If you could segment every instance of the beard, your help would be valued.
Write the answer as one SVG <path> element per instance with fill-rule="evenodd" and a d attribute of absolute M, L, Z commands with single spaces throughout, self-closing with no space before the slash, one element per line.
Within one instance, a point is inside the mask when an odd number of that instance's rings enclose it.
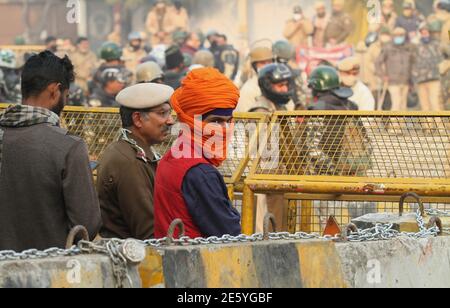
<path fill-rule="evenodd" d="M 50 110 L 53 112 L 59 116 L 60 116 L 66 104 L 66 102 L 63 96 L 61 96 L 60 100 L 59 100 L 57 105 L 56 105 Z"/>

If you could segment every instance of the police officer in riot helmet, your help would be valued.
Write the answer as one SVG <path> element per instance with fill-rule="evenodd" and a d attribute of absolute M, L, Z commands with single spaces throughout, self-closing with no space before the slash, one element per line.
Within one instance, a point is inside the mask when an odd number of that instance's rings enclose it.
<path fill-rule="evenodd" d="M 75 83 L 71 83 L 70 85 L 69 92 L 69 97 L 68 99 L 67 106 L 86 106 L 87 102 L 87 101 L 86 97 L 82 88 Z"/>
<path fill-rule="evenodd" d="M 125 65 L 123 59 L 123 51 L 121 47 L 116 44 L 112 42 L 105 42 L 100 49 L 100 58 L 104 61 L 94 74 L 93 81 L 89 85 L 89 90 L 92 95 L 96 88 L 101 88 L 102 84 L 102 73 L 107 69 L 112 68 L 116 68 L 120 70 L 124 69 Z"/>
<path fill-rule="evenodd" d="M 272 48 L 274 57 L 276 62 L 284 64 L 289 68 L 293 76 L 291 86 L 293 90 L 293 94 L 292 99 L 297 109 L 304 109 L 306 104 L 306 87 L 301 75 L 301 70 L 293 67 L 290 63 L 294 59 L 295 55 L 295 47 L 290 43 L 286 40 L 279 40 L 274 43 Z"/>
<path fill-rule="evenodd" d="M 115 99 L 116 95 L 127 86 L 130 82 L 132 76 L 129 71 L 123 68 L 107 68 L 102 72 L 101 79 L 101 88 L 96 88 L 94 92 L 90 97 L 88 102 L 90 107 L 118 107 L 119 105 Z"/>
<path fill-rule="evenodd" d="M 258 76 L 258 83 L 262 92 L 262 96 L 258 98 L 256 104 L 252 107 L 250 111 L 265 112 L 271 113 L 277 111 L 283 111 L 287 110 L 287 105 L 292 99 L 294 92 L 292 86 L 293 74 L 287 65 L 279 63 L 274 63 L 266 66 L 261 69 Z"/>
<path fill-rule="evenodd" d="M 0 53 L 0 102 L 15 103 L 20 103 L 21 101 L 20 75 L 18 71 L 17 66 L 16 56 L 14 52 L 10 50 L 1 50 Z"/>
<path fill-rule="evenodd" d="M 164 80 L 165 76 L 164 73 L 158 64 L 152 61 L 148 61 L 137 66 L 136 73 L 136 82 L 139 83 L 155 83 L 164 84 Z"/>
<path fill-rule="evenodd" d="M 307 108 L 310 110 L 358 110 L 358 106 L 353 102 L 348 99 L 353 95 L 353 91 L 349 88 L 345 87 L 341 87 L 341 84 L 338 72 L 335 68 L 328 66 L 319 66 L 310 74 L 308 81 L 308 87 L 312 90 L 313 100 L 312 104 Z"/>

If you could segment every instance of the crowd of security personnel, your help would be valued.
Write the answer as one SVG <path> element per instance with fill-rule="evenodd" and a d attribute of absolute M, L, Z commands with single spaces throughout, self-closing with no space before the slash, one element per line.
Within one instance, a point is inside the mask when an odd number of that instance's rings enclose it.
<path fill-rule="evenodd" d="M 317 18 L 310 23 L 300 7 L 294 7 L 294 18 L 286 23 L 285 39 L 268 44 L 253 44 L 248 57 L 248 68 L 239 64 L 240 55 L 227 41 L 227 37 L 215 31 L 209 32 L 203 40 L 200 33 L 180 31 L 178 26 L 169 31 L 158 30 L 151 49 L 146 46 L 146 40 L 141 33 L 131 33 L 125 49 L 114 41 L 114 32 L 100 50 L 100 62 L 92 51 L 86 38 L 79 38 L 73 51 L 60 51 L 55 38 L 47 38 L 46 51 L 36 54 L 26 54 L 19 68 L 16 55 L 7 49 L 0 52 L 0 97 L 7 102 L 17 102 L 0 115 L 0 250 L 22 250 L 33 248 L 63 247 L 69 230 L 78 225 L 86 226 L 91 238 L 131 238 L 145 239 L 164 236 L 170 223 L 177 218 L 183 219 L 188 237 L 220 236 L 225 234 L 238 235 L 241 231 L 239 214 L 231 204 L 223 178 L 217 168 L 226 160 L 228 139 L 234 111 L 270 113 L 279 110 L 372 110 L 379 109 L 406 110 L 412 83 L 417 90 L 423 110 L 442 110 L 448 101 L 449 43 L 440 34 L 448 25 L 450 6 L 448 0 L 437 0 L 434 15 L 425 20 L 408 0 L 404 3 L 402 16 L 394 16 L 392 1 L 383 1 L 383 24 L 371 27 L 367 40 L 355 48 L 355 55 L 333 63 L 324 60 L 308 75 L 299 69 L 295 60 L 295 51 L 299 44 L 310 44 L 319 48 L 342 44 L 351 33 L 352 20 L 343 10 L 343 0 L 333 0 L 333 12 L 330 17 L 322 3 L 316 3 Z M 109 146 L 99 160 L 96 188 L 93 183 L 86 145 L 82 139 L 70 135 L 60 127 L 60 115 L 65 105 L 100 107 L 119 107 L 122 124 L 120 139 Z M 169 137 L 174 122 L 172 111 L 176 112 L 182 131 L 172 149 L 161 158 L 153 149 Z M 151 20 L 170 9 L 165 1 L 159 1 L 148 17 L 148 26 L 154 26 Z M 267 197 L 267 207 L 281 219 L 275 195 Z M 196 136 L 197 126 L 215 128 L 209 135 Z M 171 8 L 171 15 L 182 11 L 180 7 Z M 217 139 L 214 147 L 210 147 L 212 137 Z"/>
<path fill-rule="evenodd" d="M 46 48 L 61 57 L 67 54 L 75 66 L 77 73 L 71 87 L 69 104 L 77 106 L 106 107 L 118 107 L 115 96 L 123 89 L 131 84 L 155 79 L 176 89 L 190 70 L 200 67 L 214 67 L 234 81 L 241 91 L 238 111 L 285 109 L 289 110 L 310 108 L 311 92 L 307 87 L 307 75 L 298 65 L 296 52 L 299 45 L 303 47 L 333 49 L 344 45 L 357 24 L 345 10 L 345 0 L 332 0 L 332 12 L 328 12 L 325 3 L 318 1 L 314 2 L 315 16 L 306 16 L 301 6 L 294 6 L 292 18 L 286 21 L 283 33 L 284 38 L 273 43 L 260 41 L 251 44 L 248 54 L 241 53 L 228 42 L 226 35 L 212 29 L 205 34 L 201 31 L 189 31 L 189 13 L 180 3 L 158 0 L 147 16 L 146 27 L 143 31 L 130 33 L 125 43 L 121 42 L 120 29 L 114 29 L 97 53 L 91 51 L 89 39 L 81 37 L 73 44 L 68 40 L 58 40 L 54 37 L 48 37 L 45 42 Z M 392 0 L 383 0 L 381 8 L 381 23 L 369 24 L 369 32 L 365 40 L 354 46 L 353 56 L 342 62 L 325 63 L 336 68 L 342 77 L 342 84 L 353 89 L 351 100 L 357 104 L 360 110 L 387 110 L 404 111 L 412 108 L 427 111 L 440 111 L 449 107 L 450 51 L 448 33 L 450 22 L 450 0 L 435 0 L 433 14 L 426 17 L 417 9 L 414 0 L 404 0 L 401 11 L 396 10 Z M 18 55 L 9 50 L 0 50 L 0 102 L 20 102 L 20 68 L 30 53 Z M 286 93 L 269 90 L 267 81 L 259 80 L 259 69 L 270 63 L 286 64 L 291 74 L 282 74 L 289 84 L 288 89 L 291 93 L 286 102 Z M 269 96 L 276 100 L 277 106 L 272 106 L 265 100 Z"/>

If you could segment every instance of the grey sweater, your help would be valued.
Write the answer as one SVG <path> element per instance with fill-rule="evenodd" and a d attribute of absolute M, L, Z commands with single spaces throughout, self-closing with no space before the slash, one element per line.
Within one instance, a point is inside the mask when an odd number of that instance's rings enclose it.
<path fill-rule="evenodd" d="M 4 132 L 0 144 L 0 250 L 10 250 L 21 251 L 33 248 L 42 250 L 52 247 L 64 247 L 67 235 L 71 228 L 77 225 L 83 225 L 88 229 L 91 239 L 95 237 L 100 227 L 101 222 L 99 206 L 89 165 L 87 147 L 81 139 L 66 135 L 66 131 L 51 123 L 30 124 L 29 120 L 18 119 L 13 110 L 8 109 L 4 115 L 0 116 L 0 130 Z M 31 107 L 16 107 L 25 108 L 28 113 Z"/>

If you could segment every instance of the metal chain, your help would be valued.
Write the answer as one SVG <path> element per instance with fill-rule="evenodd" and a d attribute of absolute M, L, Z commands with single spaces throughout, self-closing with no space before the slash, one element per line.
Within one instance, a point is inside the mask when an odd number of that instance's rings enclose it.
<path fill-rule="evenodd" d="M 44 251 L 40 251 L 33 249 L 18 253 L 11 251 L 0 251 L 0 261 L 17 260 L 50 258 L 48 257 L 72 256 L 79 255 L 83 253 L 97 253 L 108 255 L 111 259 L 115 267 L 114 271 L 119 279 L 117 281 L 122 282 L 124 278 L 130 280 L 129 275 L 127 278 L 127 261 L 124 255 L 119 248 L 125 241 L 117 239 L 113 239 L 94 242 L 80 241 L 78 245 L 67 250 L 58 248 L 51 248 Z M 371 228 L 350 233 L 348 236 L 348 242 L 361 242 L 387 240 L 403 236 L 417 239 L 429 237 L 438 235 L 439 229 L 435 226 L 429 229 L 426 228 L 423 218 L 419 209 L 416 213 L 416 218 L 419 228 L 419 232 L 415 233 L 411 232 L 400 232 L 394 229 L 394 224 L 377 224 Z M 207 245 L 217 245 L 237 243 L 250 243 L 263 241 L 263 233 L 258 233 L 249 236 L 244 234 L 237 236 L 225 235 L 221 237 L 198 238 L 192 239 L 186 236 L 173 240 L 172 245 L 190 246 Z M 269 240 L 273 241 L 282 240 L 304 240 L 319 239 L 335 241 L 343 240 L 341 235 L 329 236 L 321 236 L 315 232 L 311 234 L 303 232 L 298 232 L 294 234 L 286 232 L 281 232 L 277 233 L 269 233 Z M 167 238 L 160 239 L 152 239 L 144 241 L 135 241 L 147 247 L 160 248 L 166 246 Z M 449 234 L 450 229 L 444 229 L 443 232 Z M 433 212 L 427 209 L 427 213 L 438 213 L 433 210 Z M 441 211 L 440 215 L 449 213 Z"/>
<path fill-rule="evenodd" d="M 113 272 L 115 279 L 116 288 L 123 288 L 124 286 L 123 282 L 126 280 L 128 281 L 131 287 L 133 287 L 132 279 L 129 275 L 128 270 L 128 262 L 126 257 L 120 249 L 121 245 L 125 244 L 125 240 L 115 239 L 108 240 L 101 240 L 95 243 L 86 241 L 79 241 L 78 247 L 85 253 L 91 254 L 94 253 L 106 254 L 110 258 L 112 262 Z"/>
<path fill-rule="evenodd" d="M 433 216 L 444 217 L 450 217 L 450 211 L 447 211 L 435 209 L 426 209 L 425 211 L 427 215 Z"/>

